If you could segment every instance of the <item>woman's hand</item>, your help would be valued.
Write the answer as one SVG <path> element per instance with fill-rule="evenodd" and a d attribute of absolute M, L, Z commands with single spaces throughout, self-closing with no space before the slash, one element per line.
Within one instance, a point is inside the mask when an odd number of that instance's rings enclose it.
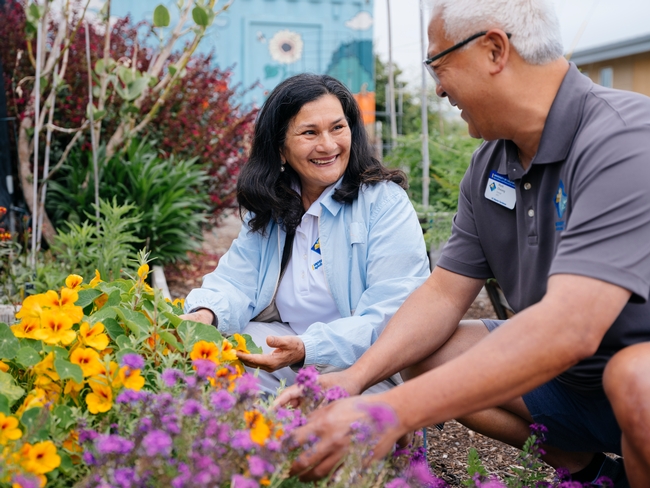
<path fill-rule="evenodd" d="M 254 368 L 259 368 L 268 372 L 272 372 L 282 368 L 302 361 L 305 357 L 305 349 L 303 341 L 299 337 L 293 336 L 269 336 L 266 340 L 268 346 L 276 348 L 269 354 L 246 354 L 241 352 L 237 352 L 237 356 L 245 365 Z"/>
<path fill-rule="evenodd" d="M 180 315 L 179 318 L 196 322 L 212 325 L 214 322 L 215 317 L 213 312 L 210 309 L 202 308 L 191 313 Z"/>
<path fill-rule="evenodd" d="M 352 380 L 351 376 L 345 370 L 340 372 L 335 372 L 319 375 L 318 380 L 319 385 L 324 392 L 336 386 L 342 387 L 350 396 L 359 395 L 361 392 L 359 387 Z M 282 391 L 273 402 L 274 407 L 290 406 L 295 408 L 299 407 L 302 401 L 303 393 L 301 385 L 291 385 Z"/>

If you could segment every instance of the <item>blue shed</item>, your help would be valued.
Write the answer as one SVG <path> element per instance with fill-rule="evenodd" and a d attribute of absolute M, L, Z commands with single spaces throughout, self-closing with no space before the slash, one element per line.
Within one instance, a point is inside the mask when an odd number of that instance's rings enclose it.
<path fill-rule="evenodd" d="M 216 63 L 223 68 L 233 68 L 232 81 L 246 91 L 245 101 L 259 106 L 264 101 L 266 94 L 284 79 L 296 73 L 307 72 L 332 75 L 347 85 L 361 103 L 367 124 L 374 120 L 374 73 L 372 13 L 374 0 L 235 0 L 227 12 L 217 17 L 207 39 L 203 39 L 202 50 L 214 50 Z M 113 15 L 123 15 L 130 11 L 135 20 L 152 17 L 153 10 L 160 1 L 131 2 L 127 0 L 113 0 Z"/>

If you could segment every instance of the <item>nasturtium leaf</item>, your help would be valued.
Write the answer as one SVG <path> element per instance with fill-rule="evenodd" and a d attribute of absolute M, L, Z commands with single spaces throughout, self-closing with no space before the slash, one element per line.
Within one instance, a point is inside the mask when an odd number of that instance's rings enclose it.
<path fill-rule="evenodd" d="M 21 348 L 17 352 L 16 357 L 16 361 L 21 365 L 26 368 L 32 367 L 40 362 L 41 358 L 37 351 L 30 347 L 26 346 Z"/>
<path fill-rule="evenodd" d="M 0 394 L 7 398 L 10 406 L 14 404 L 17 401 L 25 394 L 25 390 L 16 384 L 14 378 L 10 374 L 0 371 Z"/>
<path fill-rule="evenodd" d="M 93 303 L 95 299 L 97 299 L 102 293 L 101 291 L 94 289 L 85 289 L 78 292 L 79 298 L 74 304 L 83 308 L 84 308 Z"/>
<path fill-rule="evenodd" d="M 43 349 L 43 344 L 41 341 L 33 339 L 26 338 L 22 338 L 19 340 L 20 346 L 21 347 L 30 347 L 38 352 L 42 351 Z"/>
<path fill-rule="evenodd" d="M 125 334 L 123 329 L 115 319 L 111 318 L 107 318 L 102 321 L 106 331 L 111 339 L 115 342 L 119 336 L 123 336 Z"/>
<path fill-rule="evenodd" d="M 164 5 L 160 4 L 155 8 L 153 16 L 153 23 L 155 27 L 167 27 L 170 23 L 170 15 L 168 9 Z"/>
<path fill-rule="evenodd" d="M 173 334 L 167 331 L 163 331 L 159 333 L 161 339 L 166 343 L 172 346 L 176 349 L 180 351 L 184 350 L 183 349 L 176 338 Z"/>
<path fill-rule="evenodd" d="M 69 475 L 74 473 L 75 468 L 70 456 L 66 453 L 60 450 L 57 453 L 61 459 L 60 466 L 59 464 L 58 470 L 64 474 Z"/>
<path fill-rule="evenodd" d="M 185 351 L 191 351 L 195 343 L 202 340 L 210 342 L 214 342 L 219 344 L 223 341 L 223 337 L 217 329 L 217 328 L 211 325 L 201 323 L 187 320 L 183 320 L 177 329 L 178 334 L 183 342 L 183 344 Z"/>
<path fill-rule="evenodd" d="M 2 413 L 6 415 L 10 415 L 10 409 L 9 402 L 8 398 L 4 395 L 0 393 L 0 413 Z"/>
<path fill-rule="evenodd" d="M 33 407 L 24 412 L 20 420 L 25 427 L 29 434 L 29 435 L 25 440 L 32 442 L 36 442 L 48 439 L 49 437 L 49 412 L 41 407 Z"/>
<path fill-rule="evenodd" d="M 172 313 L 168 312 L 163 312 L 163 316 L 175 327 L 177 328 L 183 321 L 183 319 Z"/>
<path fill-rule="evenodd" d="M 104 322 L 108 319 L 114 319 L 117 317 L 117 313 L 113 307 L 104 305 L 105 306 L 91 316 L 89 320 L 91 324 L 95 324 L 97 322 Z M 109 300 L 110 302 L 110 295 Z"/>
<path fill-rule="evenodd" d="M 208 24 L 209 20 L 208 14 L 204 8 L 200 6 L 196 6 L 192 11 L 192 15 L 194 22 L 198 25 L 205 28 Z"/>
<path fill-rule="evenodd" d="M 132 344 L 132 343 L 129 337 L 125 335 L 123 335 L 116 338 L 115 341 L 119 348 L 122 349 L 129 348 Z"/>
<path fill-rule="evenodd" d="M 108 299 L 104 307 L 112 307 L 120 305 L 121 301 L 121 292 L 119 289 L 115 289 L 108 295 Z"/>
<path fill-rule="evenodd" d="M 58 423 L 59 427 L 65 430 L 76 422 L 76 420 L 73 415 L 73 412 L 71 408 L 65 405 L 57 405 L 52 411 L 53 416 L 58 419 Z"/>
<path fill-rule="evenodd" d="M 12 331 L 9 326 L 5 323 L 0 323 L 0 359 L 13 359 L 16 355 L 20 347 L 18 339 L 14 335 Z"/>
<path fill-rule="evenodd" d="M 69 351 L 66 349 L 59 346 L 47 345 L 43 346 L 43 351 L 47 354 L 49 354 L 49 352 L 54 352 L 56 358 L 61 359 L 67 359 L 69 356 Z"/>
<path fill-rule="evenodd" d="M 263 353 L 263 349 L 255 344 L 255 343 L 250 335 L 246 334 L 242 334 L 246 342 L 246 347 L 251 354 L 261 354 Z"/>
<path fill-rule="evenodd" d="M 83 372 L 80 366 L 63 359 L 54 359 L 54 366 L 56 371 L 59 375 L 62 380 L 69 379 L 73 379 L 75 382 L 80 383 L 83 381 Z"/>
<path fill-rule="evenodd" d="M 142 314 L 132 310 L 113 307 L 117 314 L 125 325 L 130 329 L 137 338 L 139 338 L 141 334 L 148 334 L 150 323 L 148 319 Z"/>

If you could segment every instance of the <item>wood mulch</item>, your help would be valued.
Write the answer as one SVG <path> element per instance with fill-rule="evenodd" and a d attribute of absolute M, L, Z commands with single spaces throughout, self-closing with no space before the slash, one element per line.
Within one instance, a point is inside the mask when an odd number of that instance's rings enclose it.
<path fill-rule="evenodd" d="M 462 487 L 462 481 L 467 479 L 467 457 L 471 446 L 476 449 L 487 471 L 503 479 L 512 474 L 511 467 L 517 465 L 518 450 L 501 442 L 490 439 L 467 428 L 455 421 L 445 422 L 442 432 L 433 427 L 427 429 L 427 457 L 436 475 L 442 478 L 452 487 Z M 223 219 L 220 226 L 205 233 L 205 240 L 202 254 L 191 255 L 187 263 L 166 266 L 165 271 L 168 287 L 173 298 L 184 298 L 191 289 L 200 287 L 204 275 L 214 270 L 220 257 L 227 249 L 239 230 L 239 221 L 236 216 L 230 215 Z M 482 292 L 471 306 L 464 319 L 497 318 L 486 293 Z M 548 479 L 552 478 L 554 470 L 547 466 Z"/>

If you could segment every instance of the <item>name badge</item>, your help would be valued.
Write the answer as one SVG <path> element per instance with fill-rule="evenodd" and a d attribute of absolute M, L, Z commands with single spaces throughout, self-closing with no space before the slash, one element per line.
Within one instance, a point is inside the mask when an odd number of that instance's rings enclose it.
<path fill-rule="evenodd" d="M 499 174 L 495 171 L 492 171 L 488 180 L 485 192 L 485 198 L 505 207 L 509 209 L 515 208 L 516 198 L 515 184 L 505 176 Z"/>

